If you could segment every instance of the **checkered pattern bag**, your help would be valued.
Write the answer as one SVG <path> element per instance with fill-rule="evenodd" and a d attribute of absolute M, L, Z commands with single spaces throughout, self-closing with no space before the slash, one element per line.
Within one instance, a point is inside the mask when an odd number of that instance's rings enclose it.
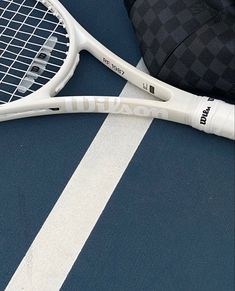
<path fill-rule="evenodd" d="M 151 75 L 177 87 L 196 94 L 211 96 L 228 101 L 235 104 L 235 0 L 125 0 L 125 4 L 127 8 L 138 38 L 143 56 Z"/>

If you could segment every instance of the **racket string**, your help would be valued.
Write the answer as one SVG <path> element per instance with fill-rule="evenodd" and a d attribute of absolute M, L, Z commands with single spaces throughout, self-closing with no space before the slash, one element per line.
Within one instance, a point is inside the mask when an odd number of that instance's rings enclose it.
<path fill-rule="evenodd" d="M 32 6 L 19 3 L 13 0 L 1 0 L 8 3 L 12 3 L 18 6 L 30 9 L 31 11 L 32 7 Z M 44 13 L 45 11 L 45 9 L 41 9 L 37 7 L 36 8 L 35 6 L 34 11 L 36 11 Z M 53 14 L 50 10 L 49 11 L 48 9 L 48 14 L 54 15 Z M 56 23 L 58 22 L 53 22 Z M 14 10 L 13 12 L 15 12 Z M 25 1 L 24 2 L 25 4 Z"/>
<path fill-rule="evenodd" d="M 18 62 L 27 65 L 23 62 L 21 62 L 18 60 L 13 58 L 12 60 L 12 58 L 3 56 L 3 57 L 1 58 L 6 60 Z M 32 58 L 22 54 L 19 57 L 23 58 L 25 60 L 32 60 Z M 65 59 L 54 56 L 51 56 L 51 58 L 53 58 L 57 60 L 62 61 Z M 18 56 L 19 55 L 15 53 L 10 51 L 8 51 L 6 52 L 10 55 Z M 35 50 L 29 49 L 30 48 L 25 48 L 25 52 L 26 51 L 30 52 L 35 53 Z M 50 64 L 53 66 L 57 68 L 60 68 L 60 66 L 56 64 Z M 20 46 L 12 45 L 12 46 L 16 48 L 20 48 Z M 56 49 L 55 51 L 57 51 Z M 60 52 L 59 50 L 58 52 Z"/>
<path fill-rule="evenodd" d="M 9 36 L 10 40 L 10 41 L 5 48 L 3 52 L 3 55 L 7 50 L 7 49 L 11 47 L 11 45 L 15 40 L 15 38 L 19 33 L 27 20 L 30 16 L 30 14 L 26 16 L 23 22 L 21 22 L 17 29 L 13 29 L 14 33 L 12 37 Z M 9 74 L 10 70 L 14 67 L 16 61 L 19 57 L 26 46 L 27 44 L 27 40 L 26 40 L 24 45 L 21 47 L 19 51 L 16 55 L 16 59 L 13 59 L 12 63 L 11 64 L 8 68 L 6 72 L 7 77 L 8 79 L 11 75 Z M 12 17 L 8 23 L 8 24 L 1 34 L 1 36 L 3 36 L 5 31 L 10 27 L 10 25 L 14 19 L 15 15 L 13 13 Z M 5 76 L 3 76 L 0 80 L 3 83 L 1 84 L 9 85 L 9 83 L 8 82 L 4 82 Z M 12 99 L 15 93 L 16 93 L 17 87 L 16 87 L 13 93 L 11 99 L 10 97 L 9 101 L 10 103 Z M 17 12 L 21 9 L 23 4 L 26 1 L 22 2 L 22 5 L 19 5 L 18 8 Z M 33 9 L 36 7 L 37 3 L 36 1 L 34 6 Z M 14 86 L 11 84 L 10 82 L 10 86 Z M 35 27 L 34 30 L 35 32 Z M 30 36 L 31 38 L 31 33 Z"/>
<path fill-rule="evenodd" d="M 16 75 L 9 73 L 8 72 L 8 76 L 16 79 L 21 80 L 22 78 Z M 39 86 L 43 85 L 42 84 L 36 81 L 35 80 L 35 84 L 37 84 Z M 49 81 L 50 79 L 46 77 L 42 77 L 46 80 Z M 24 73 L 22 70 L 18 70 L 18 72 L 23 72 Z M 0 69 L 0 73 L 3 73 L 5 72 L 2 72 Z M 12 86 L 13 86 L 13 84 L 9 84 Z M 4 81 L 1 82 L 4 83 Z M 30 89 L 29 90 L 30 92 Z"/>
<path fill-rule="evenodd" d="M 11 96 L 11 92 L 10 94 L 9 92 L 2 89 L 0 89 L 0 92 L 5 95 L 8 96 L 12 97 Z M 22 96 L 21 95 L 15 94 L 15 96 L 13 96 L 17 99 L 16 100 L 22 99 Z M 10 103 L 8 101 L 0 100 L 0 104 L 5 104 Z"/>
<path fill-rule="evenodd" d="M 20 69 L 18 68 L 14 68 L 15 72 L 25 73 L 25 70 Z M 54 74 L 54 71 L 48 70 L 50 69 L 45 69 L 45 72 L 52 74 Z M 42 76 L 39 77 L 43 79 L 44 79 L 48 81 L 51 79 L 47 77 L 42 75 Z M 19 61 L 16 61 L 20 64 L 27 67 L 29 66 L 23 62 Z M 8 68 L 8 66 L 4 64 L 1 64 L 2 67 L 7 68 Z M 5 74 L 5 72 L 0 70 L 0 74 L 3 73 L 1 74 Z M 7 60 L 11 60 L 12 59 L 4 58 Z M 18 74 L 17 76 L 15 75 L 17 77 L 19 78 Z M 56 66 L 55 64 L 54 66 Z M 58 65 L 57 67 L 59 67 Z M 11 74 L 13 75 L 15 74 L 13 74 Z"/>
<path fill-rule="evenodd" d="M 31 15 L 31 19 L 36 20 L 41 20 L 41 18 L 36 16 Z M 27 16 L 27 14 L 19 12 L 17 12 L 18 16 Z M 58 22 L 50 21 L 52 20 L 47 20 L 48 23 L 56 25 L 57 23 Z M 16 13 L 16 11 L 10 9 L 6 10 L 9 12 Z M 43 11 L 40 9 L 36 9 L 36 8 L 33 10 L 37 10 L 41 12 Z M 11 1 L 4 0 L 1 1 L 9 2 Z M 27 6 L 21 5 L 21 7 L 29 7 Z M 48 12 L 48 14 L 54 15 L 52 13 Z M 12 1 L 10 2 L 12 3 L 16 3 Z M 7 20 L 9 20 L 8 17 Z"/>
<path fill-rule="evenodd" d="M 0 104 L 4 104 L 27 96 L 37 90 L 51 80 L 61 67 L 66 59 L 68 48 L 68 38 L 66 30 L 64 29 L 62 21 L 57 19 L 51 9 L 40 2 L 42 0 L 1 0 L 0 5 L 0 42 L 1 46 L 0 53 L 0 93 Z"/>

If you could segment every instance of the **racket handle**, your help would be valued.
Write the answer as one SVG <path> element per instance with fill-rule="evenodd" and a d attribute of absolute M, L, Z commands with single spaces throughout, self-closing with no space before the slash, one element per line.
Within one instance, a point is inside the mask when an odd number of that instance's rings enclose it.
<path fill-rule="evenodd" d="M 229 104 L 225 102 L 211 98 L 205 97 L 200 97 L 200 101 L 197 101 L 198 105 L 196 106 L 196 110 L 192 113 L 190 122 L 191 126 L 195 128 L 203 131 L 207 133 L 213 134 L 234 140 L 235 138 L 235 105 Z"/>

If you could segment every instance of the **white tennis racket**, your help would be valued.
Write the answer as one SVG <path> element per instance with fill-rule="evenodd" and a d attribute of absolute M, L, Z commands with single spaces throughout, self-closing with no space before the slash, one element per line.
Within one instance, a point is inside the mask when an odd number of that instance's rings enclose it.
<path fill-rule="evenodd" d="M 95 112 L 124 114 L 140 116 L 146 116 L 163 119 L 190 125 L 200 130 L 229 138 L 235 140 L 234 118 L 235 106 L 210 98 L 196 96 L 173 87 L 150 76 L 138 70 L 111 52 L 90 35 L 84 28 L 79 25 L 58 0 L 0 0 L 0 121 L 28 117 L 55 114 L 83 112 Z M 153 100 L 112 97 L 85 96 L 52 98 L 63 88 L 72 76 L 79 61 L 79 54 L 80 50 L 86 50 L 117 74 L 159 99 Z"/>

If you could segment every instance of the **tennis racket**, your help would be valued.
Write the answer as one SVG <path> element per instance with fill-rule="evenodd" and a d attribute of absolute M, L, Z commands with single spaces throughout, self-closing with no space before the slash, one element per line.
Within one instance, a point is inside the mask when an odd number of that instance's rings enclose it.
<path fill-rule="evenodd" d="M 235 140 L 234 119 L 234 106 L 221 101 L 206 97 L 200 97 L 175 88 L 148 75 L 138 70 L 114 54 L 95 39 L 71 16 L 58 0 L 0 0 L 0 121 L 36 116 L 67 113 L 88 112 L 123 114 L 159 118 L 189 125 L 201 130 Z M 157 98 L 153 100 L 112 97 L 84 96 L 54 98 L 66 84 L 72 76 L 79 62 L 79 52 L 85 49 L 110 69 L 133 84 Z"/>

